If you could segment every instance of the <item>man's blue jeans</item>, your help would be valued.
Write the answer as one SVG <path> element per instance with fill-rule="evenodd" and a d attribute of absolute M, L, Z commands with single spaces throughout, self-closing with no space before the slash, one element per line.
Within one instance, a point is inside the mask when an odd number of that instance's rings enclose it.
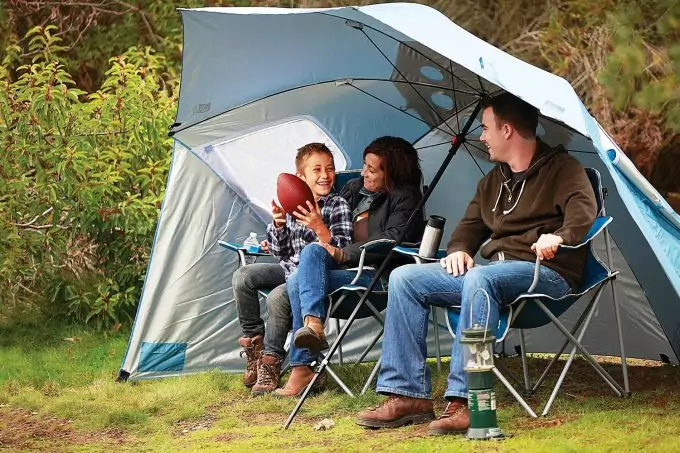
<path fill-rule="evenodd" d="M 325 321 L 328 308 L 328 295 L 342 286 L 350 283 L 356 277 L 356 271 L 341 269 L 324 248 L 318 244 L 312 243 L 302 249 L 298 267 L 296 272 L 290 275 L 287 281 L 287 290 L 291 305 L 293 333 L 304 326 L 304 316 L 313 316 Z M 306 349 L 300 349 L 291 344 L 290 355 L 290 366 L 311 365 L 317 358 Z M 368 285 L 374 273 L 365 270 L 357 284 Z"/>
<path fill-rule="evenodd" d="M 430 370 L 425 362 L 427 355 L 426 339 L 430 306 L 461 306 L 461 313 L 451 354 L 451 366 L 445 397 L 456 397 L 467 398 L 467 374 L 463 368 L 463 351 L 459 341 L 462 331 L 470 326 L 471 310 L 473 323 L 485 325 L 487 318 L 487 294 L 489 301 L 488 322 L 490 327 L 498 324 L 499 308 L 510 303 L 529 288 L 533 280 L 535 263 L 520 261 L 498 261 L 487 265 L 474 267 L 462 276 L 453 277 L 438 263 L 419 265 L 408 265 L 397 268 L 390 276 L 381 368 L 377 383 L 377 392 L 421 398 L 431 398 Z M 534 292 L 549 295 L 556 298 L 567 294 L 570 290 L 568 283 L 559 274 L 541 265 L 539 283 Z"/>

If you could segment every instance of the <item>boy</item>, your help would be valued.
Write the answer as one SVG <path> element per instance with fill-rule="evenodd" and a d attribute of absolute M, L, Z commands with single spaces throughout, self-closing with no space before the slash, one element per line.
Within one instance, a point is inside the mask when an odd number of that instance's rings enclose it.
<path fill-rule="evenodd" d="M 352 213 L 349 205 L 345 199 L 332 192 L 335 181 L 335 167 L 332 152 L 323 143 L 309 143 L 299 149 L 295 159 L 296 175 L 307 183 L 313 193 L 315 202 L 299 208 L 294 217 L 286 214 L 272 199 L 273 222 L 267 226 L 267 239 L 262 244 L 280 263 L 257 263 L 241 267 L 234 273 L 232 284 L 243 334 L 239 341 L 246 356 L 246 369 L 243 380 L 245 386 L 251 388 L 254 396 L 273 391 L 278 385 L 282 360 L 285 354 L 284 345 L 291 326 L 289 303 L 282 303 L 281 298 L 287 301 L 286 278 L 297 269 L 300 253 L 304 246 L 312 242 L 328 243 L 340 248 L 347 246 L 352 242 Z M 264 323 L 260 316 L 258 290 L 272 290 L 267 297 L 269 321 L 267 327 L 266 342 Z"/>

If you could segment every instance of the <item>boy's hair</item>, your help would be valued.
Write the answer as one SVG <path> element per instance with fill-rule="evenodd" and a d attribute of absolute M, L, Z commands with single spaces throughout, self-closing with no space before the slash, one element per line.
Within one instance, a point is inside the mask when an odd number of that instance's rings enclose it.
<path fill-rule="evenodd" d="M 384 136 L 374 140 L 365 149 L 363 155 L 364 159 L 367 154 L 374 154 L 382 159 L 385 174 L 387 189 L 391 190 L 395 188 L 410 185 L 415 185 L 419 186 L 422 182 L 422 172 L 418 153 L 411 143 L 400 137 Z"/>
<path fill-rule="evenodd" d="M 334 157 L 331 151 L 325 144 L 316 142 L 312 142 L 305 145 L 298 149 L 295 160 L 295 165 L 298 172 L 302 173 L 304 164 L 308 157 L 315 153 L 324 154 L 328 155 L 333 161 Z"/>
<path fill-rule="evenodd" d="M 482 100 L 482 109 L 491 107 L 497 120 L 498 118 L 499 128 L 502 121 L 511 124 L 519 133 L 522 137 L 527 138 L 535 137 L 538 124 L 538 109 L 513 94 L 506 92 L 493 97 Z"/>

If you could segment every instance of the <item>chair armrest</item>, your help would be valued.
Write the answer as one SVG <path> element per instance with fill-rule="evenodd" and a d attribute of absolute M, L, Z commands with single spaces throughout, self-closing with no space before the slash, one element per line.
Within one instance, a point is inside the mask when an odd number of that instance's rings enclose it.
<path fill-rule="evenodd" d="M 558 253 L 560 249 L 577 249 L 587 244 L 593 240 L 598 235 L 613 221 L 613 218 L 609 216 L 602 216 L 596 218 L 593 224 L 588 232 L 584 238 L 580 243 L 573 245 L 560 245 L 558 248 Z"/>
<path fill-rule="evenodd" d="M 251 252 L 247 249 L 241 244 L 238 244 L 233 242 L 218 240 L 218 244 L 223 247 L 234 252 L 240 252 L 247 256 L 272 256 L 267 252 Z"/>
<path fill-rule="evenodd" d="M 589 243 L 609 225 L 613 220 L 613 218 L 609 216 L 602 216 L 596 218 L 593 224 L 585 237 L 579 244 L 571 245 L 561 245 L 558 247 L 558 251 L 564 249 L 577 249 Z M 527 292 L 532 293 L 535 289 L 538 283 L 540 271 L 540 266 L 541 260 L 537 257 L 535 265 L 533 281 Z"/>
<path fill-rule="evenodd" d="M 361 252 L 367 251 L 371 253 L 382 254 L 387 255 L 392 248 L 394 247 L 395 241 L 390 239 L 379 239 L 370 241 L 360 246 Z"/>
<path fill-rule="evenodd" d="M 433 262 L 437 261 L 446 256 L 446 249 L 439 249 L 434 257 L 425 257 L 418 254 L 419 249 L 414 247 L 402 246 L 398 246 L 393 249 L 399 254 L 407 256 L 411 256 L 419 263 L 423 261 L 429 262 Z"/>

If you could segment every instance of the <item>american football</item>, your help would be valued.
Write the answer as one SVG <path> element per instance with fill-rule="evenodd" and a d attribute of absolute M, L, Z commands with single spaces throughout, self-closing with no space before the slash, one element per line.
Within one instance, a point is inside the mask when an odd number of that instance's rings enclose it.
<path fill-rule="evenodd" d="M 293 216 L 293 212 L 297 210 L 298 205 L 305 207 L 307 206 L 306 201 L 314 202 L 314 197 L 312 192 L 308 185 L 303 180 L 292 174 L 286 173 L 280 173 L 277 179 L 277 196 L 282 208 L 289 214 Z"/>

